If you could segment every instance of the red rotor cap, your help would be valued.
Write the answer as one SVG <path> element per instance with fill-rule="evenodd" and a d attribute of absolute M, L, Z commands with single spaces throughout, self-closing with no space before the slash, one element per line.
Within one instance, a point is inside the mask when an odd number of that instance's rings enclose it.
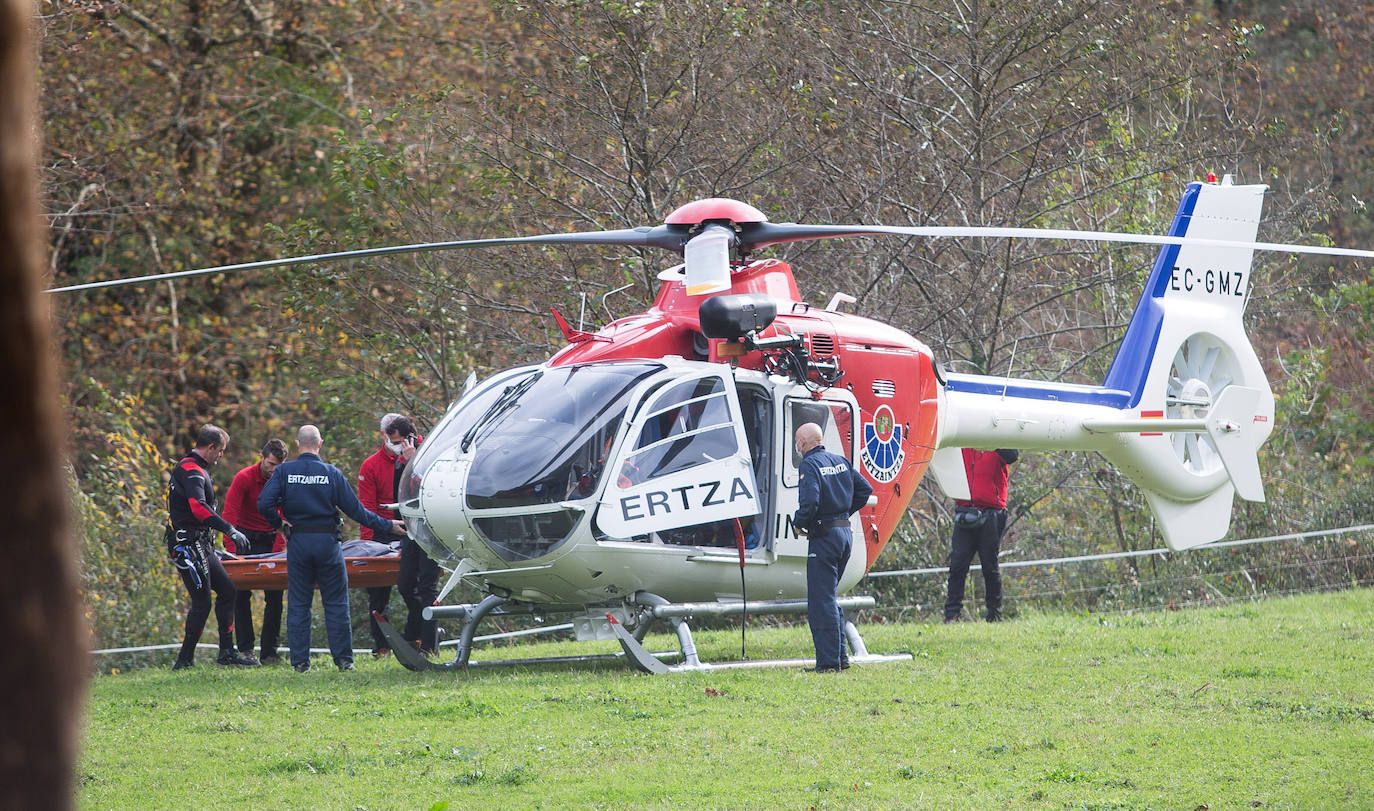
<path fill-rule="evenodd" d="M 691 202 L 676 209 L 665 218 L 665 225 L 693 225 L 712 220 L 725 220 L 739 224 L 745 223 L 768 222 L 768 218 L 758 209 L 745 203 L 727 198 L 708 198 Z"/>

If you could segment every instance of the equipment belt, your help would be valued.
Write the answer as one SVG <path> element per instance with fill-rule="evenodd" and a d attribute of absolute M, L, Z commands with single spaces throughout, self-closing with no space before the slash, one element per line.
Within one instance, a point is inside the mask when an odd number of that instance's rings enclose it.
<path fill-rule="evenodd" d="M 851 526 L 849 519 L 839 520 L 838 519 L 825 522 L 822 522 L 822 529 L 847 528 Z"/>

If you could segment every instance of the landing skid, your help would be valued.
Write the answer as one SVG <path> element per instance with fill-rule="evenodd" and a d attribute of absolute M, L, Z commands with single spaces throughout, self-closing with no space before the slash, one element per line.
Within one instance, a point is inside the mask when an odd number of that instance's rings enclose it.
<path fill-rule="evenodd" d="M 689 622 L 694 616 L 729 616 L 743 613 L 744 604 L 733 602 L 694 603 L 673 603 L 650 592 L 638 592 L 631 603 L 640 608 L 632 633 L 609 611 L 606 616 L 623 653 L 595 655 L 470 662 L 476 627 L 485 617 L 508 603 L 507 597 L 489 596 L 476 605 L 434 606 L 425 609 L 425 619 L 451 618 L 464 620 L 454 661 L 443 663 L 425 657 L 378 614 L 373 615 L 398 661 L 411 671 L 446 670 L 513 665 L 576 663 L 625 659 L 642 672 L 660 674 L 676 672 L 769 667 L 803 667 L 815 664 L 812 659 L 751 660 L 717 663 L 702 662 L 696 649 Z M 839 602 L 846 615 L 844 630 L 851 665 L 912 660 L 911 653 L 882 655 L 869 653 L 859 632 L 849 617 L 850 612 L 875 606 L 872 596 L 844 597 Z M 681 651 L 649 652 L 641 643 L 654 620 L 668 621 L 676 634 Z M 750 614 L 802 614 L 806 612 L 805 600 L 750 602 L 747 607 Z M 681 664 L 669 665 L 663 660 L 681 659 Z"/>
<path fill-rule="evenodd" d="M 609 612 L 606 616 L 629 661 L 642 672 L 654 674 L 748 668 L 814 666 L 814 659 L 744 660 L 720 663 L 708 663 L 701 661 L 694 646 L 687 618 L 698 614 L 722 616 L 744 613 L 742 603 L 715 603 L 673 604 L 658 596 L 647 592 L 635 594 L 635 603 L 646 607 L 636 631 L 632 634 Z M 849 651 L 848 661 L 851 665 L 913 660 L 911 653 L 882 655 L 869 653 L 856 627 L 848 617 L 848 611 L 871 607 L 876 603 L 872 597 L 852 597 L 839 600 L 841 607 L 846 613 L 844 631 Z M 683 652 L 683 663 L 671 667 L 642 647 L 641 641 L 651 621 L 656 618 L 668 619 L 674 626 Z M 764 601 L 748 604 L 748 611 L 754 614 L 789 614 L 806 613 L 806 601 Z"/>
<path fill-rule="evenodd" d="M 391 648 L 396 659 L 406 668 L 413 671 L 438 671 L 522 665 L 555 664 L 566 664 L 605 661 L 624 661 L 628 655 L 622 652 L 604 654 L 496 660 L 470 661 L 470 646 L 465 648 L 460 644 L 459 653 L 452 662 L 439 662 L 422 655 L 411 643 L 403 638 L 385 618 L 374 612 L 373 616 Z M 680 654 L 674 650 L 649 653 L 645 650 L 645 655 L 667 659 L 680 658 Z M 469 627 L 475 628 L 476 620 L 470 616 L 465 625 L 465 633 Z"/>

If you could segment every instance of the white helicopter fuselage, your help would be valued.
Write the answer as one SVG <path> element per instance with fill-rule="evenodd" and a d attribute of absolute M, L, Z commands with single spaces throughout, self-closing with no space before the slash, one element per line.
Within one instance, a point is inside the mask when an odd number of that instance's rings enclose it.
<path fill-rule="evenodd" d="M 784 377 L 702 361 L 669 359 L 556 368 L 528 366 L 493 377 L 454 405 L 417 456 L 409 491 L 402 487 L 400 510 L 427 553 L 493 593 L 545 607 L 614 605 L 643 590 L 680 602 L 740 601 L 742 564 L 750 600 L 796 599 L 806 595 L 807 540 L 791 523 L 798 505 L 797 464 L 790 436 L 792 403 L 833 403 L 836 409 L 853 411 L 853 397 L 844 388 L 827 391 L 822 399 Z M 479 429 L 465 448 L 462 438 L 496 393 L 540 375 L 606 375 L 635 379 L 614 403 L 551 402 L 536 388 L 498 415 L 500 425 Z M 654 448 L 669 448 L 683 467 L 637 482 L 628 476 L 638 458 L 654 455 Z M 841 581 L 841 592 L 853 587 L 867 570 L 864 553 L 852 554 Z M 508 503 L 494 505 L 489 470 L 502 469 L 501 455 L 511 460 L 512 480 L 495 484 Z M 827 441 L 852 456 L 853 432 L 831 421 Z M 510 490 L 553 489 L 534 498 L 511 497 Z M 742 563 L 733 524 L 738 517 L 746 545 Z M 560 416 L 582 419 L 581 430 L 566 430 L 572 423 L 555 423 Z M 650 434 L 658 423 L 673 422 L 660 438 Z M 716 389 L 704 397 L 698 393 L 717 381 Z M 853 536 L 863 537 L 857 513 Z"/>

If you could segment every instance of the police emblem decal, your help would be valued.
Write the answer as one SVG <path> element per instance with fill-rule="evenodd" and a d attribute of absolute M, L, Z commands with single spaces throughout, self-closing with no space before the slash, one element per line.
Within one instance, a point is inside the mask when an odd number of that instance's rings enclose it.
<path fill-rule="evenodd" d="M 881 483 L 889 482 L 894 479 L 901 468 L 905 456 L 901 445 L 902 427 L 897 425 L 890 407 L 884 404 L 875 411 L 872 420 L 864 422 L 862 426 L 863 440 L 861 450 L 861 459 L 865 468 L 875 480 Z"/>

